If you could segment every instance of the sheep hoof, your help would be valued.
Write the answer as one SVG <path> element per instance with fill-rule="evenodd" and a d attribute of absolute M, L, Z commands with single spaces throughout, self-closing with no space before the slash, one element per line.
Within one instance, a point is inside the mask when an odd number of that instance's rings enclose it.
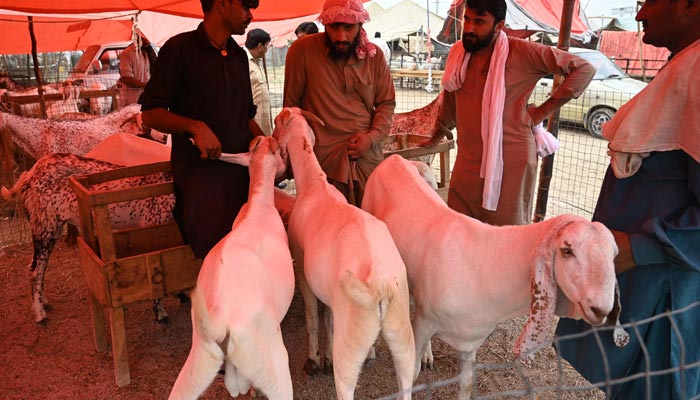
<path fill-rule="evenodd" d="M 311 359 L 307 359 L 307 360 L 304 365 L 303 370 L 309 375 L 315 375 L 320 373 L 321 372 L 321 368 L 319 366 L 315 361 Z"/>
<path fill-rule="evenodd" d="M 365 360 L 364 367 L 371 367 L 374 363 L 375 365 L 376 358 L 368 358 Z"/>
<path fill-rule="evenodd" d="M 42 327 L 47 327 L 48 325 L 48 318 L 45 316 L 44 316 L 39 320 L 35 320 L 36 324 Z"/>
<path fill-rule="evenodd" d="M 324 357 L 323 368 L 323 372 L 326 374 L 332 374 L 333 372 L 333 365 L 331 360 L 327 357 L 325 359 Z"/>
<path fill-rule="evenodd" d="M 171 326 L 170 318 L 166 316 L 160 319 L 156 319 L 155 322 L 161 326 L 168 328 Z"/>
<path fill-rule="evenodd" d="M 421 371 L 433 370 L 434 368 L 434 363 L 431 361 L 427 362 L 421 362 Z"/>

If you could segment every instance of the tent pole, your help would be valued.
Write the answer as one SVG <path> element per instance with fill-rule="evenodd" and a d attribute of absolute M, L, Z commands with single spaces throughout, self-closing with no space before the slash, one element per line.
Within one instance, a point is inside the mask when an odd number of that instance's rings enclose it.
<path fill-rule="evenodd" d="M 548 195 L 553 170 L 554 154 L 553 154 L 542 159 L 540 166 L 539 186 L 537 196 L 535 211 L 533 218 L 533 222 L 543 221 L 546 215 Z M 564 0 L 561 18 L 557 48 L 563 50 L 568 51 L 570 42 L 571 28 L 576 0 Z M 559 128 L 560 111 L 558 110 L 549 116 L 547 129 L 553 136 L 558 138 Z M 552 89 L 552 94 L 560 86 L 563 80 L 563 76 L 556 74 Z"/>
<path fill-rule="evenodd" d="M 40 108 L 42 118 L 47 118 L 44 97 L 43 80 L 41 71 L 39 67 L 36 38 L 34 30 L 34 24 L 32 16 L 28 16 L 28 24 L 30 36 L 32 50 L 32 56 L 34 67 L 34 71 L 37 83 L 38 94 L 39 98 Z"/>

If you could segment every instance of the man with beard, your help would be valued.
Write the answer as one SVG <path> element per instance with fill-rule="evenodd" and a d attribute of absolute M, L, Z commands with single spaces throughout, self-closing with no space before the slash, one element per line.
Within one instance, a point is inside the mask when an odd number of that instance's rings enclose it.
<path fill-rule="evenodd" d="M 383 141 L 390 129 L 395 103 L 395 94 L 392 80 L 387 64 L 374 44 L 370 43 L 361 25 L 370 19 L 360 0 L 327 0 L 318 19 L 325 27 L 325 33 L 305 36 L 289 48 L 286 60 L 284 98 L 284 107 L 297 107 L 312 112 L 324 122 L 323 126 L 317 123 L 309 122 L 317 138 L 314 151 L 330 183 L 340 190 L 352 205 L 360 206 L 364 186 L 369 175 L 383 158 Z"/>
<path fill-rule="evenodd" d="M 593 218 L 612 230 L 619 249 L 615 262 L 620 289 L 621 311 L 620 322 L 634 324 L 628 329 L 631 340 L 625 348 L 616 348 L 606 332 L 595 334 L 587 324 L 565 319 L 559 321 L 556 335 L 565 336 L 558 344 L 562 355 L 590 382 L 615 382 L 609 387 L 602 387 L 612 399 L 700 399 L 700 302 L 700 130 L 700 81 L 697 77 L 697 68 L 700 63 L 700 2 L 696 0 L 650 0 L 644 2 L 636 17 L 644 28 L 644 43 L 671 50 L 671 58 L 649 85 L 623 106 L 603 128 L 603 136 L 608 142 L 611 161 L 603 182 Z"/>
<path fill-rule="evenodd" d="M 494 225 L 522 225 L 530 222 L 537 163 L 537 147 L 533 129 L 551 113 L 571 99 L 580 96 L 595 74 L 595 68 L 584 60 L 567 52 L 523 40 L 507 37 L 504 31 L 506 4 L 504 0 L 467 0 L 464 16 L 462 40 L 452 46 L 443 77 L 443 99 L 432 137 L 421 145 L 432 147 L 457 126 L 458 151 L 448 191 L 448 205 L 457 211 Z M 557 74 L 566 76 L 561 85 L 540 107 L 527 106 L 528 99 L 538 80 L 548 74 Z"/>
<path fill-rule="evenodd" d="M 254 119 L 256 112 L 251 89 L 247 56 L 244 50 L 231 38 L 232 34 L 242 35 L 252 19 L 251 9 L 258 7 L 258 0 L 201 0 L 204 18 L 196 30 L 179 34 L 168 40 L 162 47 L 151 78 L 139 100 L 142 105 L 144 123 L 158 130 L 172 134 L 171 162 L 175 187 L 176 202 L 174 216 L 185 239 L 190 245 L 196 257 L 203 258 L 216 243 L 228 233 L 237 214 L 248 198 L 249 176 L 247 167 L 227 163 L 219 160 L 221 153 L 245 153 L 253 136 L 263 134 Z"/>

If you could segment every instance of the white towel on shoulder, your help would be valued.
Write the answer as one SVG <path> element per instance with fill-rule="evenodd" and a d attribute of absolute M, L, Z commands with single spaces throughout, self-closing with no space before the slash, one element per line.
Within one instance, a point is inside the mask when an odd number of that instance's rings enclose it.
<path fill-rule="evenodd" d="M 505 100 L 505 66 L 509 51 L 508 41 L 506 33 L 501 30 L 496 39 L 495 46 L 491 59 L 482 99 L 482 108 L 481 131 L 483 147 L 480 177 L 484 179 L 484 187 L 482 197 L 482 207 L 491 211 L 495 211 L 497 207 L 501 189 L 503 170 L 502 139 L 503 135 L 503 112 Z M 465 78 L 468 64 L 471 54 L 465 51 L 460 40 L 453 45 L 448 57 L 442 84 L 446 91 L 455 91 L 461 88 Z"/>

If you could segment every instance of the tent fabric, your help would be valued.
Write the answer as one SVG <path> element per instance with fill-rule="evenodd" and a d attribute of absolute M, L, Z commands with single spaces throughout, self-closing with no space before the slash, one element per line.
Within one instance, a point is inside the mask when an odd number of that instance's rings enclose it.
<path fill-rule="evenodd" d="M 391 7 L 385 9 L 375 3 L 368 6 L 367 9 L 370 14 L 370 21 L 363 25 L 369 37 L 374 37 L 374 32 L 380 32 L 382 37 L 385 41 L 389 41 L 399 38 L 405 38 L 411 34 L 415 33 L 421 29 L 426 32 L 428 28 L 428 15 L 430 20 L 431 37 L 435 37 L 444 23 L 444 18 L 434 13 L 430 12 L 420 5 L 411 0 L 404 0 Z"/>
<path fill-rule="evenodd" d="M 131 40 L 132 30 L 130 20 L 79 20 L 66 18 L 34 17 L 34 29 L 37 40 L 37 52 L 41 53 L 46 52 L 83 50 L 92 44 L 96 44 Z M 3 15 L 0 18 L 0 28 L 3 38 L 0 42 L 0 54 L 26 54 L 31 52 L 31 44 L 27 16 Z"/>
<path fill-rule="evenodd" d="M 128 11 L 138 10 L 143 11 L 150 11 L 192 18 L 202 18 L 201 4 L 199 0 L 74 0 L 66 1 L 44 0 L 0 0 L 0 9 L 12 10 L 30 14 L 75 14 Z M 265 0 L 260 2 L 260 6 L 252 11 L 255 21 L 266 21 L 288 19 L 314 14 L 321 11 L 324 0 L 307 0 L 301 1 L 279 0 Z"/>
<path fill-rule="evenodd" d="M 520 7 L 523 11 L 527 13 L 535 20 L 557 31 L 559 30 L 564 0 L 513 0 L 512 3 Z M 581 9 L 579 0 L 575 0 L 574 12 L 572 20 L 571 35 L 582 35 L 592 31 Z"/>
<path fill-rule="evenodd" d="M 655 76 L 658 71 L 667 61 L 670 54 L 669 50 L 649 45 L 641 42 L 641 33 L 626 31 L 602 31 L 600 35 L 599 50 L 613 60 L 624 70 L 631 76 L 642 76 L 642 66 L 643 64 L 645 69 L 643 76 L 651 77 Z"/>
<path fill-rule="evenodd" d="M 507 9 L 506 20 L 506 32 L 511 36 L 525 38 L 537 32 L 541 32 L 558 35 L 560 26 L 561 15 L 563 8 L 563 0 L 506 0 Z M 455 30 L 461 31 L 461 21 L 459 15 L 463 12 L 464 0 L 455 0 L 448 11 L 448 22 L 444 24 L 438 40 L 449 43 L 453 43 L 459 38 L 455 38 Z M 575 0 L 571 34 L 572 38 L 584 42 L 588 42 L 593 33 L 581 9 L 579 0 Z"/>

